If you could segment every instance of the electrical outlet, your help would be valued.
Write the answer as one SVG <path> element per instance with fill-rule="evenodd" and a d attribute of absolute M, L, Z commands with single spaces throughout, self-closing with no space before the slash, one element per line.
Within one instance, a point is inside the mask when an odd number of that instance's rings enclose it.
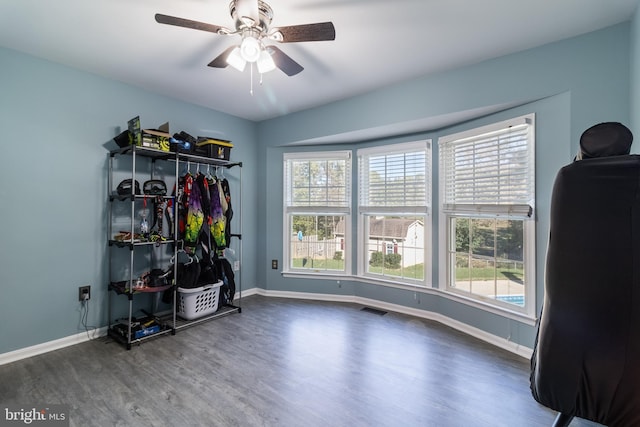
<path fill-rule="evenodd" d="M 79 289 L 79 301 L 85 301 L 90 299 L 90 285 L 86 285 L 84 286 L 80 286 Z"/>
<path fill-rule="evenodd" d="M 278 261 L 279 260 L 276 259 L 272 260 L 272 266 L 271 264 L 272 269 L 278 269 Z"/>

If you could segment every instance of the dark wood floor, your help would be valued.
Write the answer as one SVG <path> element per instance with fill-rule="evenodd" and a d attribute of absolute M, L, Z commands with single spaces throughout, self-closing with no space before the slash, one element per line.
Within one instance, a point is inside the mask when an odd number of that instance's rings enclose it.
<path fill-rule="evenodd" d="M 528 361 L 434 322 L 392 313 L 382 315 L 362 310 L 361 305 L 305 301 L 251 296 L 242 301 L 243 312 L 178 331 L 175 336 L 158 337 L 128 351 L 107 337 L 13 363 L 0 366 L 0 405 L 69 404 L 71 426 L 439 426 L 507 427 L 550 426 L 556 414 L 537 404 L 530 395 L 528 379 Z M 571 427 L 596 425 L 576 418 Z"/>

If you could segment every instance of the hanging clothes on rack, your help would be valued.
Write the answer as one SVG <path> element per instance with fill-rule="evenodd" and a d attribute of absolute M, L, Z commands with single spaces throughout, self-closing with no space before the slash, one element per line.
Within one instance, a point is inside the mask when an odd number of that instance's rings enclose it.
<path fill-rule="evenodd" d="M 200 192 L 200 200 L 204 217 L 205 223 L 209 224 L 210 214 L 210 197 L 208 181 L 205 175 L 199 172 L 196 177 L 195 182 Z"/>
<path fill-rule="evenodd" d="M 186 221 L 184 237 L 185 247 L 194 249 L 198 240 L 198 236 L 204 222 L 204 215 L 202 207 L 202 199 L 200 186 L 196 185 L 193 185 L 193 178 L 191 178 L 191 189 L 186 201 L 187 207 Z"/>
<path fill-rule="evenodd" d="M 226 247 L 227 243 L 225 236 L 226 222 L 226 218 L 224 214 L 222 203 L 223 199 L 223 195 L 221 193 L 221 186 L 219 181 L 214 180 L 209 188 L 210 192 L 211 206 L 211 235 L 216 248 L 219 249 Z"/>
<path fill-rule="evenodd" d="M 167 207 L 167 213 L 170 218 L 172 223 L 174 215 L 177 215 L 177 236 L 174 237 L 178 240 L 182 240 L 185 238 L 190 195 L 193 183 L 193 177 L 187 170 L 178 180 L 178 181 L 174 186 L 172 194 L 175 196 L 175 202 L 170 201 L 170 206 Z"/>
<path fill-rule="evenodd" d="M 212 262 L 212 248 L 210 228 L 211 226 L 211 214 L 210 216 L 211 206 L 209 183 L 207 178 L 203 173 L 198 173 L 195 184 L 200 194 L 200 201 L 202 209 L 203 221 L 198 233 L 197 244 L 201 254 L 201 270 L 199 282 L 205 284 L 215 283 L 216 279 L 216 274 Z"/>
<path fill-rule="evenodd" d="M 227 304 L 231 304 L 233 302 L 235 293 L 236 293 L 235 276 L 231 263 L 225 258 L 221 258 L 217 260 L 217 268 L 219 269 L 219 273 L 223 282 L 222 290 L 224 297 L 224 299 Z"/>
<path fill-rule="evenodd" d="M 226 219 L 225 235 L 225 239 L 227 243 L 226 248 L 231 240 L 231 222 L 234 213 L 232 208 L 231 199 L 231 193 L 230 189 L 229 182 L 225 177 L 220 183 L 220 188 L 219 190 L 223 196 L 224 201 L 223 206 L 224 215 Z"/>

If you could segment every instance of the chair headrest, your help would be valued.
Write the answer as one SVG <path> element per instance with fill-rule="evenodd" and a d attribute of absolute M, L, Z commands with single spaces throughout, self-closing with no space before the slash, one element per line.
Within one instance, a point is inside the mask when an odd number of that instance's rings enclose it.
<path fill-rule="evenodd" d="M 582 159 L 611 156 L 626 155 L 630 153 L 630 149 L 633 139 L 632 133 L 627 127 L 620 123 L 616 122 L 605 122 L 593 126 L 584 131 L 580 139 L 580 150 Z"/>

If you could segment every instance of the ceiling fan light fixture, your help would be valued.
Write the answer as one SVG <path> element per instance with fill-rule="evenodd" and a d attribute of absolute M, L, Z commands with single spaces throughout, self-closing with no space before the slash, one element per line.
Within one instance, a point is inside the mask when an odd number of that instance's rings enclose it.
<path fill-rule="evenodd" d="M 276 67 L 275 63 L 272 58 L 270 53 L 264 48 L 261 53 L 257 62 L 257 68 L 259 73 L 263 74 L 274 70 Z"/>
<path fill-rule="evenodd" d="M 262 47 L 258 39 L 252 36 L 245 36 L 242 41 L 240 48 L 240 53 L 243 59 L 248 62 L 255 62 L 259 59 Z"/>
<path fill-rule="evenodd" d="M 230 14 L 234 22 L 232 29 L 204 22 L 156 13 L 154 18 L 158 23 L 213 33 L 220 35 L 237 35 L 241 37 L 240 45 L 233 45 L 228 47 L 206 66 L 222 69 L 229 65 L 243 73 L 246 65 L 250 61 L 252 77 L 254 62 L 261 75 L 275 68 L 279 69 L 290 77 L 299 74 L 304 68 L 274 44 L 265 47 L 264 42 L 269 39 L 281 43 L 287 43 L 335 40 L 335 28 L 332 22 L 326 22 L 270 28 L 274 16 L 272 8 L 263 0 L 230 0 L 229 7 Z"/>
<path fill-rule="evenodd" d="M 241 54 L 241 50 L 239 47 L 235 47 L 228 56 L 226 60 L 229 65 L 241 72 L 243 71 L 246 65 L 246 61 L 243 58 Z"/>

